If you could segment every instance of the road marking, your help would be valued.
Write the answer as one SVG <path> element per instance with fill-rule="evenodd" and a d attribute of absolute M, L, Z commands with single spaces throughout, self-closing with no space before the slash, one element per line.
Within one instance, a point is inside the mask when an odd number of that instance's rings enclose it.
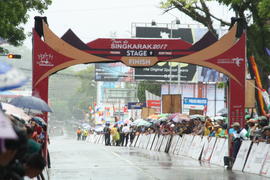
<path fill-rule="evenodd" d="M 112 151 L 110 151 L 105 148 L 102 148 L 106 151 L 109 152 L 120 159 L 126 162 L 131 166 L 142 172 L 142 173 L 152 179 L 156 180 L 160 180 L 160 179 L 154 176 L 149 173 L 145 172 L 146 171 L 141 168 L 135 165 L 135 164 L 128 160 L 122 157 L 116 153 Z"/>

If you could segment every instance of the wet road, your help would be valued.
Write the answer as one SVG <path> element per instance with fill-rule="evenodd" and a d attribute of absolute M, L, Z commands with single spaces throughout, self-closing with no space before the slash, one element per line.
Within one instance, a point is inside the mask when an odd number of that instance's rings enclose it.
<path fill-rule="evenodd" d="M 63 137 L 58 137 L 51 140 L 50 150 L 52 165 L 52 169 L 50 170 L 51 180 L 122 180 L 199 180 L 258 180 L 263 180 L 268 178 L 250 174 L 244 174 L 240 172 L 234 172 L 228 171 L 222 167 L 211 165 L 207 163 L 200 163 L 200 162 L 189 158 L 178 156 L 171 156 L 165 153 L 152 152 L 135 148 L 117 147 L 110 147 L 98 144 L 92 144 L 88 142 L 77 141 Z"/>

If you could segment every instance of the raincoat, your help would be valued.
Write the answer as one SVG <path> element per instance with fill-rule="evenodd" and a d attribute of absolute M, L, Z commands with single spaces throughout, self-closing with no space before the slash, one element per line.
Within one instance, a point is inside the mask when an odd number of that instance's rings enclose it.
<path fill-rule="evenodd" d="M 118 141 L 120 139 L 120 135 L 119 132 L 118 132 L 116 127 L 112 127 L 114 128 L 111 128 L 111 131 L 112 137 L 114 141 Z"/>

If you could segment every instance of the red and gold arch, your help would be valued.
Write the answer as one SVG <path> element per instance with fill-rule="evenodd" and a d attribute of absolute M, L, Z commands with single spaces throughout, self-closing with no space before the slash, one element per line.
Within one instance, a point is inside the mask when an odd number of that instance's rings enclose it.
<path fill-rule="evenodd" d="M 244 123 L 245 93 L 246 45 L 246 36 L 244 32 L 240 38 L 236 38 L 237 25 L 234 25 L 227 34 L 217 41 L 209 32 L 199 41 L 193 45 L 182 40 L 170 39 L 100 39 L 84 44 L 70 29 L 60 38 L 53 33 L 48 26 L 46 18 L 42 17 L 36 17 L 33 32 L 33 95 L 40 97 L 47 102 L 48 100 L 48 84 L 49 76 L 58 71 L 71 66 L 79 64 L 92 63 L 121 62 L 129 66 L 136 67 L 149 67 L 154 65 L 159 62 L 183 62 L 207 67 L 215 69 L 223 73 L 229 77 L 228 103 L 230 124 L 238 121 L 243 127 Z"/>

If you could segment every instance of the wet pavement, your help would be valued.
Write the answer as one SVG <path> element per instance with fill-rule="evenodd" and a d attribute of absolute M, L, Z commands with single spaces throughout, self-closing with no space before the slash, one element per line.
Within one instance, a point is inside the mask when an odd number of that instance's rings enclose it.
<path fill-rule="evenodd" d="M 50 170 L 50 179 L 53 180 L 120 180 L 260 180 L 269 179 L 257 175 L 228 171 L 224 168 L 206 163 L 200 163 L 199 161 L 184 157 L 178 156 L 172 156 L 165 153 L 155 152 L 140 149 L 136 148 L 116 147 L 105 146 L 100 144 L 92 144 L 88 142 L 77 141 L 66 137 L 58 137 L 51 140 L 51 144 L 49 146 L 52 164 L 52 168 Z"/>

